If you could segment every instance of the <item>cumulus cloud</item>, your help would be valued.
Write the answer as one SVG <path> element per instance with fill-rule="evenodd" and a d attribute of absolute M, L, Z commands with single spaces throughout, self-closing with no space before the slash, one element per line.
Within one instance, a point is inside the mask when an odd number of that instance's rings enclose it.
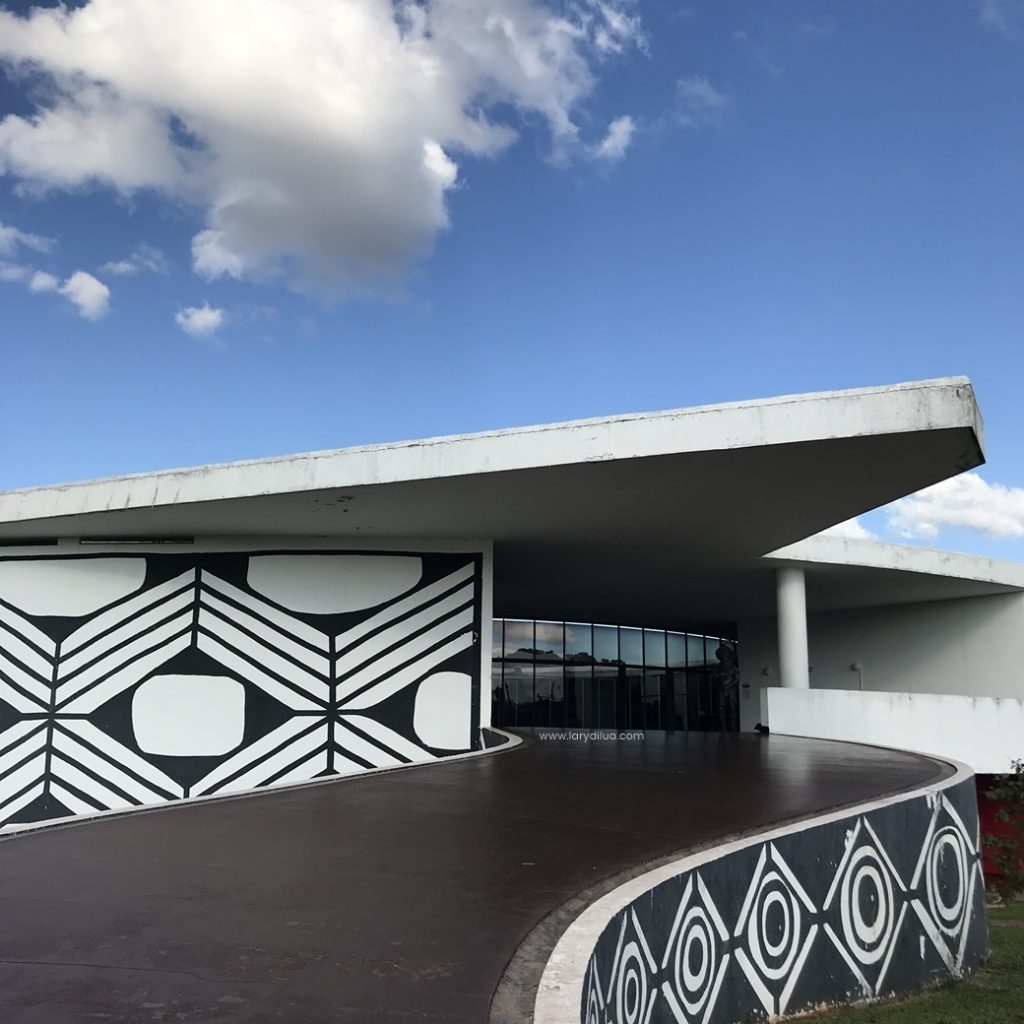
<path fill-rule="evenodd" d="M 224 309 L 212 307 L 207 303 L 200 307 L 187 307 L 175 313 L 175 321 L 183 331 L 193 337 L 201 338 L 210 337 L 221 327 L 225 318 Z"/>
<path fill-rule="evenodd" d="M 76 271 L 57 290 L 77 308 L 80 315 L 87 319 L 94 320 L 101 318 L 107 311 L 110 297 L 110 290 L 106 285 L 91 274 L 84 271 Z"/>
<path fill-rule="evenodd" d="M 7 256 L 13 255 L 18 249 L 22 247 L 42 253 L 48 252 L 53 246 L 53 240 L 39 235 L 23 231 L 15 227 L 0 222 L 0 255 Z"/>
<path fill-rule="evenodd" d="M 1024 488 L 989 483 L 976 473 L 968 473 L 939 483 L 892 504 L 887 510 L 887 526 L 906 538 L 935 538 L 944 527 L 966 528 L 996 539 L 1024 537 Z"/>
<path fill-rule="evenodd" d="M 59 279 L 54 275 L 50 273 L 41 271 L 35 271 L 28 279 L 28 286 L 31 291 L 36 293 L 43 292 L 59 291 L 60 285 Z"/>
<path fill-rule="evenodd" d="M 51 100 L 29 116 L 10 115 L 0 121 L 0 169 L 32 189 L 67 189 L 99 183 L 127 193 L 149 188 L 201 208 L 205 222 L 192 243 L 194 267 L 204 276 L 261 279 L 281 273 L 295 286 L 339 294 L 387 286 L 413 260 L 426 254 L 449 221 L 446 194 L 457 185 L 459 156 L 495 157 L 515 139 L 517 119 L 540 120 L 547 128 L 555 162 L 626 150 L 628 130 L 621 117 L 594 142 L 582 138 L 576 120 L 604 60 L 645 42 L 630 0 L 583 0 L 567 5 L 537 0 L 177 0 L 170 18 L 165 0 L 91 0 L 75 8 L 35 8 L 26 17 L 0 11 L 0 61 L 49 76 Z"/>
<path fill-rule="evenodd" d="M 105 272 L 117 276 L 134 276 L 144 272 L 157 273 L 165 273 L 168 268 L 167 259 L 163 252 L 155 247 L 142 244 L 126 258 L 105 263 L 100 269 Z"/>
<path fill-rule="evenodd" d="M 865 527 L 857 517 L 837 524 L 822 531 L 820 535 L 859 540 L 877 539 L 877 535 Z"/>
<path fill-rule="evenodd" d="M 704 76 L 689 76 L 676 81 L 676 108 L 678 121 L 688 127 L 698 127 L 720 123 L 730 104 L 729 97 L 717 89 Z"/>
<path fill-rule="evenodd" d="M 620 160 L 624 157 L 630 145 L 636 129 L 633 119 L 628 116 L 622 116 L 612 121 L 605 137 L 594 150 L 594 158 L 613 162 Z"/>

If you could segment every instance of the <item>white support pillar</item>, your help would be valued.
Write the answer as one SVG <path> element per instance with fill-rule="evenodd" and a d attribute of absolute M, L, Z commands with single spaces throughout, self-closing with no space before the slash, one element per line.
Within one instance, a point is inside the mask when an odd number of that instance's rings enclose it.
<path fill-rule="evenodd" d="M 782 567 L 777 570 L 777 614 L 780 682 L 782 687 L 809 688 L 809 665 L 805 581 L 804 569 L 792 567 Z"/>

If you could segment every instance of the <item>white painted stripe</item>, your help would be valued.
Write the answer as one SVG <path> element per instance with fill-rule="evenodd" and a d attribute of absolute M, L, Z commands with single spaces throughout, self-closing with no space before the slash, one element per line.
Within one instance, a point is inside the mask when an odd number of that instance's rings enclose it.
<path fill-rule="evenodd" d="M 310 695 L 323 701 L 330 700 L 330 687 L 328 683 L 277 654 L 272 648 L 254 640 L 246 634 L 201 606 L 199 616 L 199 626 L 243 655 L 247 655 L 258 665 L 290 682 Z"/>
<path fill-rule="evenodd" d="M 50 794 L 62 803 L 75 815 L 96 813 L 97 808 L 79 798 L 57 782 L 51 780 L 50 789 Z"/>
<path fill-rule="evenodd" d="M 317 747 L 325 744 L 327 740 L 327 726 L 325 722 L 309 734 L 299 738 L 277 753 L 261 761 L 236 779 L 232 780 L 222 791 L 228 791 L 253 788 L 262 786 L 274 775 L 305 755 L 313 752 Z"/>
<path fill-rule="evenodd" d="M 0 623 L 10 631 L 20 635 L 27 641 L 39 648 L 45 656 L 52 659 L 56 651 L 56 643 L 27 619 L 12 609 L 0 605 Z"/>
<path fill-rule="evenodd" d="M 61 643 L 62 654 L 66 656 L 107 630 L 138 617 L 140 613 L 152 603 L 165 600 L 178 589 L 195 581 L 195 570 L 188 570 L 177 577 L 133 596 L 112 607 L 83 624 Z"/>
<path fill-rule="evenodd" d="M 376 660 L 382 651 L 408 639 L 411 635 L 450 614 L 472 600 L 474 588 L 470 585 L 440 601 L 433 603 L 419 612 L 389 627 L 345 653 L 339 656 L 336 662 L 336 673 L 338 678 L 342 678 L 362 665 L 372 660 Z"/>
<path fill-rule="evenodd" d="M 347 722 L 385 744 L 397 753 L 410 759 L 415 762 L 436 760 L 435 755 L 394 730 L 365 715 L 343 714 L 338 721 Z"/>
<path fill-rule="evenodd" d="M 474 565 L 470 563 L 438 581 L 392 604 L 369 618 L 338 635 L 336 639 L 336 649 L 346 648 L 368 633 L 436 598 L 459 583 L 472 578 L 474 574 Z"/>
<path fill-rule="evenodd" d="M 5 794 L 9 794 L 15 792 L 27 783 L 29 779 L 23 779 L 19 785 L 15 785 L 10 782 L 17 773 L 11 773 L 15 765 L 34 754 L 45 754 L 45 748 L 47 732 L 45 728 L 36 734 L 24 739 L 16 746 L 0 757 L 0 799 Z"/>
<path fill-rule="evenodd" d="M 152 784 L 177 796 L 183 795 L 184 790 L 176 781 L 159 769 L 105 733 L 92 723 L 87 721 L 63 720 L 61 726 L 74 734 L 77 738 L 94 746 L 116 763 L 134 772 Z"/>
<path fill-rule="evenodd" d="M 98 786 L 113 786 L 142 802 L 161 802 L 166 798 L 143 783 L 139 782 L 106 757 L 97 755 L 77 740 L 59 730 L 54 731 L 51 771 L 55 777 L 61 777 L 55 765 L 57 752 L 61 754 L 63 760 L 96 774 L 103 783 L 93 782 L 81 785 L 74 784 L 84 792 L 99 799 Z M 73 781 L 65 775 L 66 781 Z"/>
<path fill-rule="evenodd" d="M 200 633 L 198 640 L 199 649 L 248 681 L 257 686 L 292 710 L 324 710 L 321 706 L 309 698 L 295 691 L 262 672 L 250 662 L 241 657 L 216 638 Z"/>
<path fill-rule="evenodd" d="M 54 753 L 51 758 L 51 773 L 54 778 L 61 779 L 67 784 L 87 793 L 108 810 L 121 809 L 137 806 L 132 802 L 110 788 L 104 783 L 100 783 L 84 773 L 73 763 Z M 163 802 L 162 798 L 150 795 L 149 802 Z"/>
<path fill-rule="evenodd" d="M 246 747 L 214 769 L 191 787 L 190 796 L 198 796 L 207 793 L 216 785 L 236 772 L 247 768 L 264 757 L 278 746 L 288 741 L 309 726 L 314 719 L 298 717 L 288 720 L 272 732 Z"/>
<path fill-rule="evenodd" d="M 7 818 L 15 812 L 9 810 L 9 806 L 14 800 L 19 791 L 28 786 L 36 779 L 42 781 L 45 773 L 46 757 L 45 753 L 41 753 L 25 765 L 0 780 L 0 814 Z M 24 803 L 18 803 L 18 807 L 24 806 Z"/>
<path fill-rule="evenodd" d="M 30 713 L 49 710 L 51 692 L 49 687 L 41 686 L 37 681 L 14 668 L 0 653 L 0 671 L 4 672 L 16 683 L 36 698 L 33 702 L 28 696 L 22 695 L 4 680 L 0 680 L 0 697 L 22 712 Z"/>
<path fill-rule="evenodd" d="M 294 768 L 269 785 L 273 787 L 291 784 L 298 782 L 307 781 L 327 769 L 328 765 L 328 755 L 326 751 L 321 751 Z"/>
<path fill-rule="evenodd" d="M 34 800 L 41 796 L 44 790 L 44 784 L 41 779 L 37 785 L 32 787 L 19 797 L 11 800 L 7 803 L 0 806 L 0 818 L 9 819 Z M 0 831 L 8 831 L 6 826 Z M 25 826 L 13 826 L 16 828 Z"/>
<path fill-rule="evenodd" d="M 335 742 L 339 747 L 376 767 L 391 766 L 403 763 L 401 759 L 359 736 L 343 725 L 340 719 L 335 726 Z"/>
<path fill-rule="evenodd" d="M 132 619 L 78 652 L 69 656 L 61 656 L 58 678 L 62 680 L 67 679 L 84 666 L 106 654 L 121 643 L 150 634 L 157 624 L 172 614 L 184 612 L 193 605 L 193 592 L 187 591 L 164 602 L 142 615 Z"/>
<path fill-rule="evenodd" d="M 111 675 L 108 679 L 70 700 L 61 709 L 66 714 L 88 714 L 159 667 L 175 655 L 188 648 L 191 642 L 190 635 L 184 634 L 165 643 Z M 59 693 L 59 698 L 63 699 L 64 695 Z"/>
<path fill-rule="evenodd" d="M 220 612 L 227 620 L 256 634 L 267 648 L 273 651 L 279 651 L 299 661 L 312 671 L 324 676 L 330 676 L 330 660 L 327 654 L 314 652 L 290 638 L 287 634 L 268 625 L 245 612 L 242 612 L 210 593 L 204 593 L 202 601 L 203 610 L 208 607 Z M 204 613 L 201 609 L 201 620 Z"/>
<path fill-rule="evenodd" d="M 327 635 L 307 624 L 303 621 L 224 581 L 206 570 L 202 570 L 201 576 L 204 589 L 216 591 L 263 617 L 287 634 L 304 641 L 327 653 L 330 648 L 330 640 Z"/>
<path fill-rule="evenodd" d="M 339 699 L 344 698 L 422 654 L 431 647 L 470 627 L 473 621 L 473 608 L 467 608 L 449 617 L 388 653 L 377 658 L 371 663 L 339 681 L 337 691 Z"/>
<path fill-rule="evenodd" d="M 53 665 L 19 639 L 9 634 L 0 634 L 0 657 L 3 661 L 5 671 L 20 682 L 22 678 L 33 680 L 37 686 L 49 687 L 52 679 Z M 21 666 L 15 664 L 15 659 Z"/>
<path fill-rule="evenodd" d="M 118 650 L 109 653 L 99 661 L 59 683 L 57 690 L 58 704 L 79 693 L 106 675 L 124 667 L 154 646 L 159 649 L 166 644 L 178 633 L 190 627 L 192 622 L 191 612 L 187 610 L 169 622 L 150 631 Z"/>
<path fill-rule="evenodd" d="M 392 674 L 347 702 L 341 710 L 346 711 L 365 710 L 378 704 L 459 652 L 471 647 L 473 643 L 473 632 L 467 632 L 453 639 L 441 647 L 425 655 L 401 670 Z"/>

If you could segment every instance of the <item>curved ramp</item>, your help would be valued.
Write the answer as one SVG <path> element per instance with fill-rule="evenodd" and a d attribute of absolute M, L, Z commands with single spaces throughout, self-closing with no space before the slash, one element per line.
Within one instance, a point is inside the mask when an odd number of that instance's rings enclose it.
<path fill-rule="evenodd" d="M 535 733 L 519 748 L 481 757 L 319 785 L 78 824 L 0 841 L 0 1018 L 7 1024 L 101 1021 L 118 1024 L 154 1021 L 250 1022 L 484 1022 L 503 970 L 521 942 L 537 923 L 594 882 L 682 851 L 942 779 L 951 769 L 927 758 L 870 747 L 782 737 L 655 734 L 630 742 L 565 742 Z"/>

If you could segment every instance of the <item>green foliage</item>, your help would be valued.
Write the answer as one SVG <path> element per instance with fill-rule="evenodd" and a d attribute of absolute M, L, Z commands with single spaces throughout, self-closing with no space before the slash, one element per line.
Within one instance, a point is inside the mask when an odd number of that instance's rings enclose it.
<path fill-rule="evenodd" d="M 1012 760 L 1012 771 L 998 777 L 997 784 L 988 791 L 988 796 L 1002 802 L 1002 806 L 996 811 L 996 818 L 1004 827 L 1003 834 L 985 836 L 984 842 L 992 863 L 1001 873 L 1001 877 L 995 884 L 995 888 L 1005 900 L 1024 892 L 1024 760 Z"/>

